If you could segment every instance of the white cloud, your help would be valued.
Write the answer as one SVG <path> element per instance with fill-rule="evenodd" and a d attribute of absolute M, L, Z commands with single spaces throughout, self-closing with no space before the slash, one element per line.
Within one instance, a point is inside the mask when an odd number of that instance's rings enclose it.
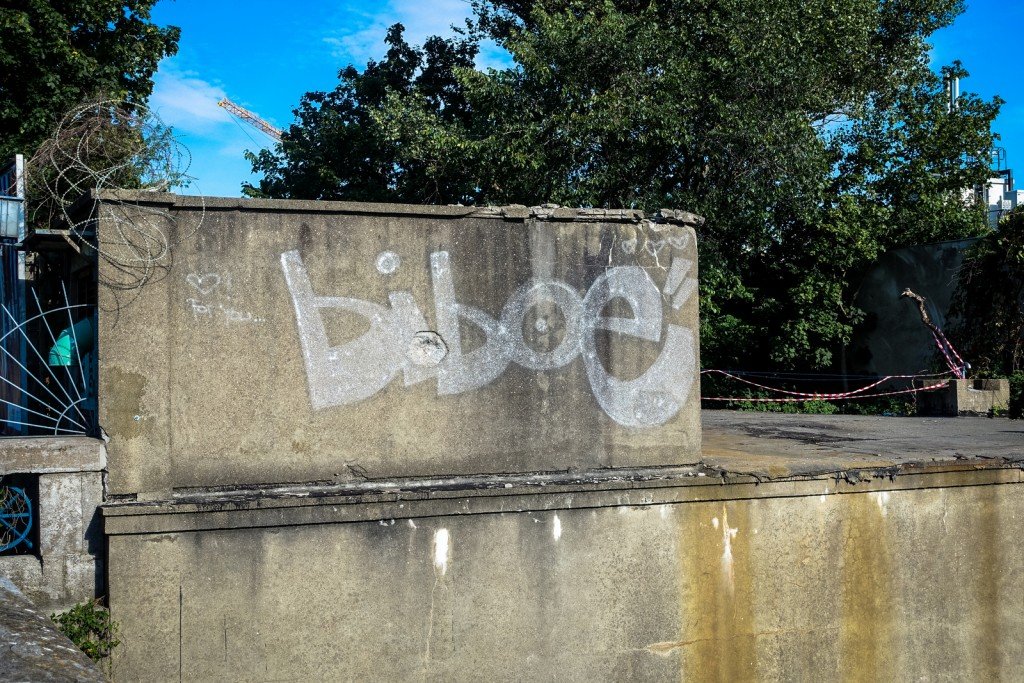
<path fill-rule="evenodd" d="M 232 124 L 227 112 L 217 105 L 218 101 L 226 96 L 223 88 L 200 78 L 194 73 L 181 71 L 175 68 L 172 60 L 166 60 L 161 66 L 154 79 L 154 89 L 149 101 L 149 107 L 167 124 L 178 130 L 200 134 L 209 133 L 219 127 Z"/>
<path fill-rule="evenodd" d="M 381 59 L 386 52 L 385 37 L 387 28 L 396 23 L 402 23 L 405 28 L 405 40 L 411 44 L 420 46 L 426 38 L 432 35 L 447 37 L 453 35 L 452 26 L 462 26 L 471 14 L 471 6 L 467 0 L 434 0 L 430 3 L 419 0 L 389 0 L 380 5 L 376 12 L 370 14 L 349 1 L 334 19 L 334 23 L 342 27 L 332 31 L 322 39 L 329 46 L 332 56 L 346 64 L 351 63 L 361 68 L 369 59 Z M 499 67 L 508 65 L 507 54 L 495 45 L 484 44 L 477 66 L 488 67 Z"/>
<path fill-rule="evenodd" d="M 216 104 L 226 95 L 222 85 L 201 78 L 198 74 L 180 69 L 172 58 L 163 62 L 154 79 L 154 89 L 148 103 L 151 110 L 159 116 L 163 122 L 174 130 L 176 139 L 189 151 L 191 163 L 188 173 L 195 178 L 191 186 L 175 190 L 184 194 L 205 194 L 215 196 L 239 196 L 241 182 L 258 180 L 251 172 L 251 166 L 242 153 L 247 149 L 256 151 L 273 143 L 256 130 L 246 128 L 246 124 L 235 121 L 228 112 Z"/>

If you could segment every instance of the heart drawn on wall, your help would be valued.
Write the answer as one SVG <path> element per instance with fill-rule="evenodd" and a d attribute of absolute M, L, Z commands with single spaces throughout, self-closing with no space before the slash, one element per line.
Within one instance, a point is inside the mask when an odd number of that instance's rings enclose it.
<path fill-rule="evenodd" d="M 214 291 L 221 283 L 221 279 L 219 275 L 215 273 L 209 273 L 201 275 L 193 273 L 187 276 L 186 281 L 199 292 L 203 295 L 207 295 Z"/>

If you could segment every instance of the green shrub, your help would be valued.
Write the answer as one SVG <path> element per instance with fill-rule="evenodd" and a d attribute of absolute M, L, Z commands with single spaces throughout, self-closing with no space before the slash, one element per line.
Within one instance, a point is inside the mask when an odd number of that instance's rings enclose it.
<path fill-rule="evenodd" d="M 50 618 L 56 623 L 60 631 L 66 635 L 73 643 L 95 662 L 107 657 L 120 641 L 116 639 L 119 624 L 112 620 L 109 611 L 100 605 L 99 601 L 94 599 L 76 605 L 66 612 L 59 614 L 51 614 Z"/>
<path fill-rule="evenodd" d="M 839 412 L 839 408 L 833 403 L 819 399 L 814 399 L 797 403 L 787 403 L 783 404 L 783 412 L 789 413 L 816 414 L 830 415 Z"/>
<path fill-rule="evenodd" d="M 1012 419 L 1020 419 L 1024 418 L 1024 372 L 1017 372 L 1009 377 L 1010 391 L 1010 397 L 1008 409 L 1008 416 Z"/>
<path fill-rule="evenodd" d="M 842 410 L 843 414 L 858 415 L 908 416 L 916 415 L 916 405 L 913 399 L 906 398 L 907 395 L 863 399 L 859 399 L 846 401 Z"/>

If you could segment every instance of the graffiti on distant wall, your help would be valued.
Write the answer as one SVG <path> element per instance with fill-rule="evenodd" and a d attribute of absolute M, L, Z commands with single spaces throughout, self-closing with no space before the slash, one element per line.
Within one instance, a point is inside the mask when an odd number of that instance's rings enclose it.
<path fill-rule="evenodd" d="M 265 319 L 245 310 L 239 310 L 217 299 L 231 300 L 232 283 L 230 274 L 210 273 L 189 273 L 185 279 L 194 295 L 185 300 L 195 320 L 212 320 L 217 319 L 225 323 L 264 323 Z"/>
<path fill-rule="evenodd" d="M 557 370 L 581 356 L 594 397 L 605 413 L 622 426 L 649 427 L 663 424 L 677 414 L 689 396 L 696 373 L 696 340 L 692 330 L 673 324 L 663 325 L 664 304 L 679 310 L 695 293 L 696 281 L 692 261 L 676 256 L 668 267 L 665 284 L 660 290 L 645 269 L 635 265 L 606 268 L 583 295 L 566 283 L 552 279 L 534 279 L 517 288 L 497 316 L 458 301 L 453 278 L 453 264 L 447 251 L 437 251 L 430 255 L 435 325 L 431 328 L 410 292 L 390 292 L 388 306 L 355 298 L 316 294 L 299 251 L 289 251 L 281 255 L 281 266 L 292 298 L 306 369 L 311 403 L 315 410 L 354 403 L 372 397 L 402 373 L 405 387 L 436 377 L 438 395 L 458 394 L 484 387 L 502 375 L 511 363 L 537 371 Z M 642 376 L 623 380 L 608 372 L 598 356 L 597 342 L 599 329 L 663 344 L 660 354 Z M 550 350 L 538 350 L 524 340 L 523 330 L 529 312 L 537 306 L 557 307 L 561 320 L 560 341 Z M 321 311 L 337 308 L 363 317 L 370 325 L 362 335 L 337 347 L 330 344 Z M 460 322 L 468 322 L 482 331 L 485 342 L 469 351 L 464 350 Z M 388 251 L 376 256 L 376 269 L 384 276 L 395 272 L 401 263 L 398 255 Z M 632 317 L 603 316 L 608 304 L 621 299 L 631 309 Z M 546 331 L 548 317 L 537 317 L 533 324 L 538 333 Z"/>

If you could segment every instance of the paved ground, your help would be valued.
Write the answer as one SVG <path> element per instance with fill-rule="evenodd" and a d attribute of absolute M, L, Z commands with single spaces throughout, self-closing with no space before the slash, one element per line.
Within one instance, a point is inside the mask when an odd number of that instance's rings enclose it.
<path fill-rule="evenodd" d="M 860 469 L 904 468 L 957 462 L 985 467 L 1024 463 L 1024 421 L 978 417 L 942 418 L 800 415 L 712 410 L 703 412 L 703 461 L 705 465 L 731 473 L 744 473 L 767 477 L 822 474 Z"/>

